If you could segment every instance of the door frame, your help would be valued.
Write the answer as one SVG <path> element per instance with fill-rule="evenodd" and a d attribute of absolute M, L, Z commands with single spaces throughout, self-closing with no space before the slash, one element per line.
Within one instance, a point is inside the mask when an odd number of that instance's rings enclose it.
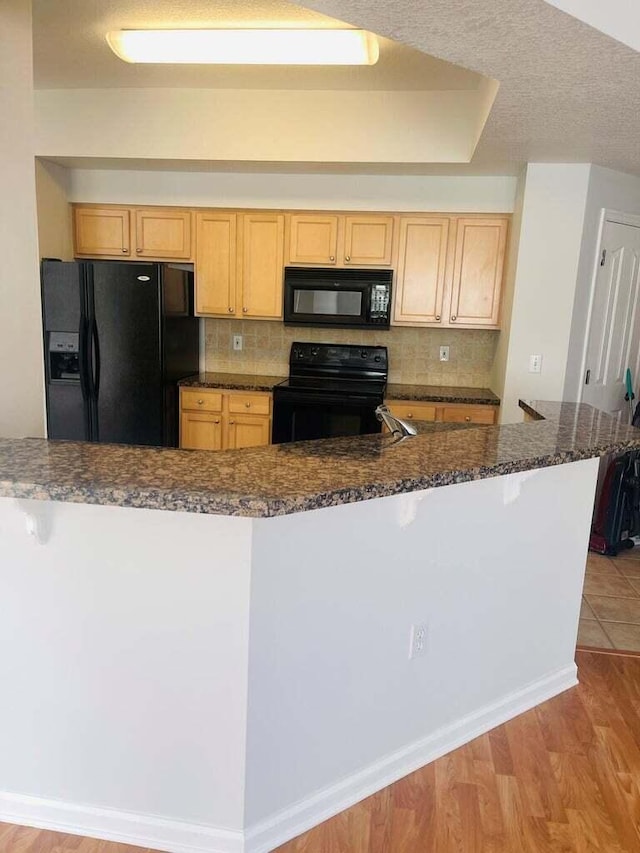
<path fill-rule="evenodd" d="M 589 298 L 581 360 L 579 395 L 578 403 L 582 403 L 584 390 L 584 379 L 587 367 L 587 358 L 589 339 L 591 328 L 596 286 L 602 249 L 603 232 L 606 222 L 640 228 L 640 214 L 631 214 L 602 207 L 599 220 L 598 231 L 590 284 Z"/>

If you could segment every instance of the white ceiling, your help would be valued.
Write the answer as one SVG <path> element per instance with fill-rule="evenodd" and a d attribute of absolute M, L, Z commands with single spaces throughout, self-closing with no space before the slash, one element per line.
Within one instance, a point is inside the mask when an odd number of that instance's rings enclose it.
<path fill-rule="evenodd" d="M 162 87 L 183 88 L 264 89 L 420 90 L 468 90 L 477 88 L 481 76 L 387 39 L 380 39 L 380 60 L 373 67 L 301 67 L 138 65 L 126 63 L 116 57 L 106 43 L 105 34 L 114 29 L 140 28 L 266 26 L 311 26 L 321 28 L 337 25 L 334 19 L 281 0 L 221 0 L 215 3 L 198 0 L 92 0 L 33 0 L 33 14 L 35 87 L 39 89 L 64 88 Z"/>
<path fill-rule="evenodd" d="M 477 88 L 483 75 L 500 81 L 500 89 L 470 166 L 451 168 L 450 172 L 512 173 L 527 161 L 592 162 L 640 175 L 640 54 L 541 0 L 306 0 L 310 10 L 277 0 L 223 0 L 215 3 L 191 0 L 34 0 L 34 71 L 37 88 L 150 87 L 181 87 L 416 90 Z M 383 35 L 380 64 L 371 68 L 337 69 L 205 68 L 127 65 L 112 55 L 103 39 L 108 29 L 137 26 L 277 24 L 327 26 L 327 16 Z"/>

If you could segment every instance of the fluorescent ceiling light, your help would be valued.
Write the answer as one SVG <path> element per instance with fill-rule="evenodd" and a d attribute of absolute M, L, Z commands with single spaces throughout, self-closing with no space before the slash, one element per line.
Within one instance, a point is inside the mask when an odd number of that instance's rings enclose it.
<path fill-rule="evenodd" d="M 180 29 L 176 30 L 123 30 L 109 32 L 106 37 L 111 49 L 122 59 L 128 62 L 161 63 L 188 63 L 298 65 L 371 65 L 377 62 L 379 53 L 377 39 L 373 34 L 360 30 L 342 29 Z"/>

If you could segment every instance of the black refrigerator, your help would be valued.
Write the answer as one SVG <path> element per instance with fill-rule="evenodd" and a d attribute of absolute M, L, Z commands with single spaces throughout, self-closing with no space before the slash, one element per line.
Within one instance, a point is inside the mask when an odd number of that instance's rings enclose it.
<path fill-rule="evenodd" d="M 199 321 L 194 315 L 194 284 L 192 271 L 178 265 L 135 262 L 113 262 L 103 261 L 69 262 L 43 260 L 41 271 L 48 438 L 173 447 L 178 446 L 178 379 L 199 372 Z"/>

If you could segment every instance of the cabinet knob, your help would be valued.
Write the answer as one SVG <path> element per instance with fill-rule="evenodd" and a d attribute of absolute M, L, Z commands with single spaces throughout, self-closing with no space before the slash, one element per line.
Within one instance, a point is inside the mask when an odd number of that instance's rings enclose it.
<path fill-rule="evenodd" d="M 407 412 L 407 418 L 411 419 L 412 417 L 413 419 L 413 413 L 409 412 L 408 414 Z"/>
<path fill-rule="evenodd" d="M 345 261 L 349 262 L 351 259 L 349 255 L 345 256 Z"/>
<path fill-rule="evenodd" d="M 230 313 L 234 313 L 234 311 L 233 307 L 230 306 L 228 309 L 229 314 Z"/>
<path fill-rule="evenodd" d="M 248 309 L 245 307 L 243 307 L 243 313 L 247 313 Z"/>
<path fill-rule="evenodd" d="M 214 422 L 215 424 L 219 424 L 220 422 L 220 420 L 219 419 L 215 419 Z"/>
<path fill-rule="evenodd" d="M 229 423 L 230 425 L 234 425 L 235 423 L 235 421 L 234 420 L 230 420 Z"/>
<path fill-rule="evenodd" d="M 198 399 L 200 400 L 197 400 L 198 405 L 203 405 L 204 401 L 203 399 Z"/>
<path fill-rule="evenodd" d="M 451 321 L 456 321 L 457 317 L 456 315 L 452 315 L 451 317 Z"/>
<path fill-rule="evenodd" d="M 465 415 L 465 420 L 466 422 L 470 422 L 471 421 L 471 417 L 467 415 L 466 417 Z"/>
<path fill-rule="evenodd" d="M 245 405 L 246 408 L 250 408 L 251 407 L 251 403 L 250 402 L 246 402 Z"/>
<path fill-rule="evenodd" d="M 434 316 L 436 321 L 440 321 L 441 320 L 441 316 L 442 315 L 438 314 Z"/>
<path fill-rule="evenodd" d="M 335 262 L 335 256 L 331 255 L 329 258 L 329 260 L 333 262 L 334 260 Z"/>
<path fill-rule="evenodd" d="M 136 250 L 137 253 L 141 253 L 142 251 L 142 250 L 139 246 Z"/>
<path fill-rule="evenodd" d="M 122 250 L 123 253 L 127 253 L 127 249 L 123 247 Z"/>

